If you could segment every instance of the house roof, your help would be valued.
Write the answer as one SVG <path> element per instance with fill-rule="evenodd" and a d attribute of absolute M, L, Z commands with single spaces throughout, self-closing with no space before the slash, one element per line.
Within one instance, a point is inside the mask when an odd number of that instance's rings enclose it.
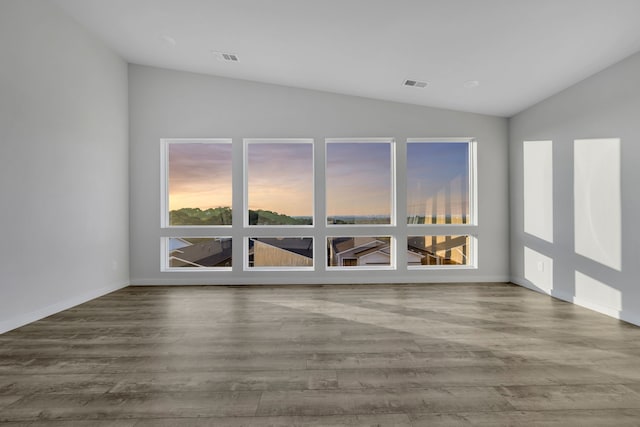
<path fill-rule="evenodd" d="M 339 237 L 337 238 L 333 238 L 332 243 L 334 247 L 334 251 L 337 253 L 341 253 L 347 251 L 356 247 L 365 246 L 369 246 L 378 242 L 383 243 L 378 240 L 374 237 Z"/>
<path fill-rule="evenodd" d="M 254 238 L 250 240 L 256 241 L 273 246 L 279 249 L 284 250 L 304 256 L 309 258 L 313 258 L 313 238 Z"/>
<path fill-rule="evenodd" d="M 231 244 L 225 244 L 221 241 L 216 239 L 211 239 L 204 242 L 197 243 L 171 251 L 169 256 L 173 261 L 174 266 L 194 266 L 194 264 L 209 267 L 216 266 L 225 262 L 232 258 L 232 248 Z"/>
<path fill-rule="evenodd" d="M 372 253 L 379 252 L 383 253 L 386 255 L 390 255 L 389 247 L 389 243 L 382 243 L 373 247 L 362 250 L 354 253 L 354 257 L 355 256 L 359 258 L 368 255 Z"/>

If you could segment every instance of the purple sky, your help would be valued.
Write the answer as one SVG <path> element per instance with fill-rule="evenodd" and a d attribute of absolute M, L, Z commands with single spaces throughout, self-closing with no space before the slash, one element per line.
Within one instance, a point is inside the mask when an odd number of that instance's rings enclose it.
<path fill-rule="evenodd" d="M 259 209 L 268 210 L 291 216 L 313 216 L 313 145 L 309 143 L 250 143 L 247 147 L 248 173 L 248 209 Z"/>
<path fill-rule="evenodd" d="M 391 149 L 389 143 L 327 143 L 326 173 L 327 185 L 327 216 L 390 215 L 391 208 Z"/>
<path fill-rule="evenodd" d="M 217 143 L 173 143 L 168 145 L 169 165 L 169 209 L 174 210 L 186 207 L 205 209 L 219 207 L 231 207 L 232 201 L 232 191 L 231 184 L 232 180 L 231 163 L 232 148 L 231 144 Z"/>
<path fill-rule="evenodd" d="M 427 143 L 407 143 L 407 186 L 408 190 L 407 207 L 409 216 L 416 215 L 425 216 L 434 215 L 453 215 L 468 214 L 468 201 L 469 197 L 468 188 L 468 143 L 446 143 L 431 142 Z"/>
<path fill-rule="evenodd" d="M 327 143 L 326 176 L 327 216 L 389 215 L 391 206 L 391 151 L 389 143 Z M 250 209 L 265 209 L 292 216 L 313 216 L 313 146 L 309 143 L 252 143 L 247 145 L 248 173 L 248 197 Z M 455 214 L 468 213 L 468 143 L 408 143 L 407 148 L 407 163 L 408 215 Z M 232 145 L 223 143 L 173 143 L 168 146 L 169 160 L 169 210 L 185 207 L 214 208 L 220 206 L 231 206 L 231 165 Z"/>

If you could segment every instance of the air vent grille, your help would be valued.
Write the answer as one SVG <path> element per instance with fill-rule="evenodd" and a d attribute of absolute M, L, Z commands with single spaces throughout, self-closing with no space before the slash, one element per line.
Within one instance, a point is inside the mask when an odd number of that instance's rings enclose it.
<path fill-rule="evenodd" d="M 425 88 L 428 84 L 427 82 L 409 79 L 406 79 L 403 84 L 403 86 L 414 87 L 421 88 Z"/>
<path fill-rule="evenodd" d="M 219 60 L 225 62 L 239 62 L 239 58 L 237 54 L 213 51 L 213 55 Z"/>

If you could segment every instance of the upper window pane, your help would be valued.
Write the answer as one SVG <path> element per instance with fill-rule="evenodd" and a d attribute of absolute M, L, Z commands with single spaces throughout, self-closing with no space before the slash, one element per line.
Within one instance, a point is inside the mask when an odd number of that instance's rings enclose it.
<path fill-rule="evenodd" d="M 232 144 L 228 142 L 204 142 L 169 142 L 167 147 L 168 191 L 168 226 L 187 226 L 232 225 Z"/>
<path fill-rule="evenodd" d="M 356 142 L 328 141 L 326 151 L 326 190 L 327 224 L 392 224 L 393 199 L 392 164 L 393 159 L 392 152 L 393 147 L 391 142 Z"/>
<path fill-rule="evenodd" d="M 248 142 L 246 146 L 247 166 L 247 183 L 248 225 L 313 225 L 313 175 L 314 171 L 313 158 L 313 145 L 311 140 L 304 142 L 289 141 L 285 142 L 266 141 Z"/>
<path fill-rule="evenodd" d="M 409 142 L 407 146 L 407 224 L 466 224 L 470 223 L 469 212 L 470 199 L 469 192 L 469 142 Z"/>

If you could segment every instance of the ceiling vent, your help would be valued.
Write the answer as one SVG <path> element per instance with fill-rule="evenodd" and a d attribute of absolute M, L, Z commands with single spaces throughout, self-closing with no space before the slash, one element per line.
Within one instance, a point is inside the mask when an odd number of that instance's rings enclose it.
<path fill-rule="evenodd" d="M 421 88 L 425 88 L 428 84 L 427 82 L 408 79 L 404 81 L 403 86 L 414 87 Z"/>
<path fill-rule="evenodd" d="M 239 62 L 239 58 L 237 54 L 220 52 L 214 51 L 213 54 L 218 60 L 225 62 Z"/>

